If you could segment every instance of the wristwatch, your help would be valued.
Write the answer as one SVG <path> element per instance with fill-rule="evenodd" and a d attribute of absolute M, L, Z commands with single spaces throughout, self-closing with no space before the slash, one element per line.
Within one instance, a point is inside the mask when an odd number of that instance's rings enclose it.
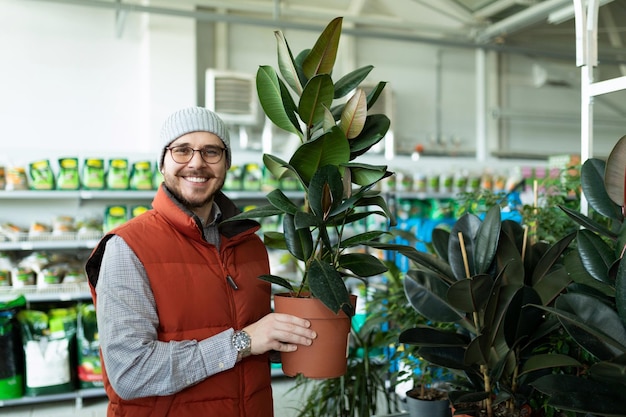
<path fill-rule="evenodd" d="M 237 350 L 238 354 L 238 359 L 245 358 L 251 354 L 251 339 L 248 333 L 242 330 L 238 331 L 235 331 L 232 337 L 232 341 L 233 347 Z"/>

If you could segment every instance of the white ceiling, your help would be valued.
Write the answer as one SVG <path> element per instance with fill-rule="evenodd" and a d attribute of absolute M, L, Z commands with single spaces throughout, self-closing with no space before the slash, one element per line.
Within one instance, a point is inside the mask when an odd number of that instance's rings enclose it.
<path fill-rule="evenodd" d="M 574 0 L 39 0 L 96 7 L 118 8 L 121 16 L 130 10 L 192 17 L 200 20 L 223 21 L 275 27 L 307 29 L 319 31 L 332 17 L 344 16 L 343 31 L 357 36 L 386 38 L 472 48 L 478 47 L 505 52 L 530 54 L 572 60 L 576 53 L 576 37 L 573 13 Z M 598 20 L 598 53 L 600 61 L 608 65 L 626 64 L 626 25 L 626 0 L 597 0 L 600 5 Z"/>
<path fill-rule="evenodd" d="M 208 8 L 214 11 L 201 17 L 212 20 L 225 20 L 245 22 L 252 24 L 276 26 L 278 21 L 283 27 L 310 28 L 317 31 L 334 16 L 344 16 L 344 31 L 362 36 L 396 38 L 410 41 L 439 43 L 445 45 L 468 47 L 479 46 L 488 49 L 535 54 L 570 59 L 576 52 L 573 10 L 575 0 L 314 0 L 150 0 L 150 6 L 176 9 L 192 5 Z M 597 0 L 601 5 L 598 18 L 598 50 L 601 60 L 607 63 L 626 63 L 626 50 L 623 45 L 626 41 L 626 0 Z M 117 4 L 136 4 L 141 0 L 116 0 Z"/>

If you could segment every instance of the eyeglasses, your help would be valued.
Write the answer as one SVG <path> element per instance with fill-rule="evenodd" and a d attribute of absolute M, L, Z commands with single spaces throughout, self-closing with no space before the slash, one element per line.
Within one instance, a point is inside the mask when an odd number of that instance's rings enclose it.
<path fill-rule="evenodd" d="M 195 149 L 189 146 L 175 146 L 173 147 L 166 147 L 165 149 L 169 150 L 174 161 L 174 162 L 182 164 L 187 163 L 192 160 L 195 152 L 199 152 L 204 161 L 209 164 L 215 164 L 221 161 L 225 152 L 226 148 L 223 148 L 215 146 L 207 146 L 200 149 Z"/>

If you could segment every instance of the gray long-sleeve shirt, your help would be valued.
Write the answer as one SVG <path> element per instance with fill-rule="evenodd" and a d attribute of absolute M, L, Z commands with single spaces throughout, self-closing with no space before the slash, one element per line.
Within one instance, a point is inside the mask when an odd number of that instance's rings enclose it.
<path fill-rule="evenodd" d="M 162 342 L 157 339 L 158 319 L 155 302 L 145 270 L 135 254 L 121 237 L 113 236 L 107 243 L 102 262 L 97 287 L 98 298 L 97 307 L 98 327 L 104 361 L 109 379 L 116 392 L 121 398 L 128 399 L 150 396 L 170 395 L 195 384 L 214 374 L 234 367 L 238 351 L 232 346 L 231 339 L 234 330 L 230 329 L 201 341 L 191 340 Z M 210 242 L 213 238 L 206 230 L 212 226 L 205 226 L 205 234 Z"/>

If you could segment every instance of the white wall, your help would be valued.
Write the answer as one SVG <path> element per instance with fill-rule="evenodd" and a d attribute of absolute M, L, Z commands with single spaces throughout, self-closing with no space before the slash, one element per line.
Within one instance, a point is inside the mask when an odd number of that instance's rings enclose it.
<path fill-rule="evenodd" d="M 2 0 L 0 18 L 0 48 L 1 53 L 0 80 L 0 115 L 2 127 L 0 160 L 29 159 L 39 155 L 62 154 L 66 156 L 120 153 L 153 153 L 158 149 L 158 130 L 163 119 L 168 113 L 181 106 L 195 104 L 195 42 L 193 20 L 129 14 L 121 38 L 115 35 L 115 14 L 112 10 L 37 2 Z"/>

